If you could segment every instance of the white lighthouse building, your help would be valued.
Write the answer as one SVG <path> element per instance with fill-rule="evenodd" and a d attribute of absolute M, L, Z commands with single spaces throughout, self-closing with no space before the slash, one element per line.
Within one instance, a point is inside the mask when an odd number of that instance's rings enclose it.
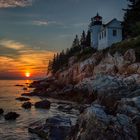
<path fill-rule="evenodd" d="M 99 50 L 101 50 L 111 46 L 114 42 L 115 43 L 122 41 L 122 27 L 121 22 L 116 19 L 112 19 L 111 21 L 106 24 L 102 24 L 102 18 L 97 12 L 97 15 L 91 19 L 91 22 L 89 28 L 91 35 L 91 46 L 96 49 Z"/>

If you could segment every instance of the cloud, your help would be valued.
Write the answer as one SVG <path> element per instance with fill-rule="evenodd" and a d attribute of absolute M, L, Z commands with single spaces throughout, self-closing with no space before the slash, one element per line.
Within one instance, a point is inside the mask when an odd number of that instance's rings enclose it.
<path fill-rule="evenodd" d="M 5 56 L 11 58 L 17 58 L 22 54 L 25 52 L 30 52 L 30 48 L 31 49 L 28 45 L 18 42 L 14 40 L 11 40 L 3 39 L 1 40 L 0 41 L 0 56 Z"/>
<path fill-rule="evenodd" d="M 2 46 L 0 46 L 0 56 L 4 56 L 12 58 L 15 58 L 19 56 L 21 54 L 17 51 L 12 49 L 6 48 Z"/>
<path fill-rule="evenodd" d="M 19 42 L 17 42 L 13 40 L 1 40 L 0 42 L 0 45 L 4 46 L 3 47 L 15 50 L 19 50 L 27 47 Z"/>
<path fill-rule="evenodd" d="M 33 25 L 42 26 L 47 26 L 48 24 L 48 22 L 46 21 L 33 21 Z"/>
<path fill-rule="evenodd" d="M 55 25 L 60 26 L 64 26 L 64 24 L 60 22 L 54 21 L 41 20 L 37 20 L 32 22 L 33 25 L 42 26 Z"/>
<path fill-rule="evenodd" d="M 44 27 L 53 27 L 63 29 L 72 29 L 73 31 L 73 28 L 86 28 L 88 25 L 88 23 L 81 23 L 69 24 L 57 21 L 53 21 L 43 20 L 35 20 L 37 21 L 32 21 L 28 23 L 31 24 L 35 26 Z M 60 36 L 63 38 L 67 37 L 64 35 Z M 67 35 L 67 36 L 71 36 L 72 35 Z"/>
<path fill-rule="evenodd" d="M 29 23 L 36 26 L 51 26 L 55 27 L 53 26 L 60 28 L 67 29 L 80 28 L 84 28 L 88 27 L 88 22 L 84 22 L 78 23 L 68 24 L 57 21 L 53 21 L 43 20 L 36 20 Z"/>
<path fill-rule="evenodd" d="M 17 7 L 23 7 L 30 6 L 31 5 L 33 0 L 0 0 L 0 8 L 4 8 Z"/>

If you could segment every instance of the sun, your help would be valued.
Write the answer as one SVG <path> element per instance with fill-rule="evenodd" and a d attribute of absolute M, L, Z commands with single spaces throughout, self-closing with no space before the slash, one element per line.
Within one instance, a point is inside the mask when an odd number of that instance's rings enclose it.
<path fill-rule="evenodd" d="M 29 72 L 25 72 L 25 75 L 27 78 L 31 76 L 31 73 Z"/>

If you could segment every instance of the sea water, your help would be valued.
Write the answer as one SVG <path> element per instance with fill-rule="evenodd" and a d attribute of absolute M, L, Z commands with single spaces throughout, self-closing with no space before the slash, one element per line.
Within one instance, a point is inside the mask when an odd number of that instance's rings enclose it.
<path fill-rule="evenodd" d="M 51 104 L 51 108 L 49 110 L 39 109 L 35 109 L 33 106 L 31 109 L 27 110 L 23 109 L 21 106 L 23 102 L 21 102 L 14 99 L 21 96 L 21 94 L 25 92 L 30 92 L 31 88 L 26 91 L 23 90 L 23 87 L 14 85 L 23 85 L 25 86 L 32 81 L 28 80 L 0 80 L 0 108 L 4 109 L 4 114 L 11 111 L 17 112 L 21 116 L 15 121 L 8 121 L 4 119 L 3 115 L 0 116 L 0 140 L 41 140 L 41 138 L 40 138 L 35 135 L 29 133 L 28 131 L 28 127 L 32 124 L 36 123 L 36 122 L 40 123 L 44 123 L 46 119 L 46 118 L 51 117 L 57 115 L 69 115 L 71 119 L 76 120 L 76 113 L 69 114 L 62 112 L 57 109 L 58 105 L 56 101 Z M 38 97 L 31 97 L 30 100 L 33 104 L 36 102 L 42 100 Z"/>

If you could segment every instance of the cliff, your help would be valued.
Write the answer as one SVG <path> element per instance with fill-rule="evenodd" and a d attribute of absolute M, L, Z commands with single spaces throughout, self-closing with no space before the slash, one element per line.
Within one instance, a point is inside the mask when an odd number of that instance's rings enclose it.
<path fill-rule="evenodd" d="M 29 95 L 35 95 L 51 97 L 59 99 L 70 100 L 75 101 L 81 103 L 86 103 L 90 105 L 89 107 L 80 109 L 81 113 L 77 121 L 77 123 L 73 128 L 72 126 L 71 132 L 67 138 L 67 139 L 72 140 L 101 140 L 99 139 L 112 140 L 120 139 L 127 140 L 135 140 L 140 139 L 140 75 L 140 71 L 139 52 L 138 43 L 135 43 L 135 46 L 132 47 L 133 42 L 139 42 L 139 40 L 134 40 L 125 44 L 125 42 L 119 44 L 118 48 L 116 47 L 97 52 L 93 54 L 89 57 L 83 60 L 78 60 L 78 56 L 74 56 L 69 59 L 68 67 L 62 69 L 58 71 L 52 76 L 41 81 L 32 83 L 32 86 L 36 85 L 36 89 Z"/>
<path fill-rule="evenodd" d="M 122 54 L 117 52 L 113 55 L 112 55 L 109 53 L 104 54 L 103 52 L 98 52 L 94 53 L 91 57 L 81 62 L 74 63 L 74 62 L 76 59 L 76 57 L 71 58 L 69 62 L 69 68 L 63 71 L 58 71 L 55 75 L 56 79 L 57 79 L 63 84 L 77 84 L 82 81 L 86 78 L 93 77 L 93 78 L 100 74 L 109 75 L 114 75 L 122 77 L 127 76 L 134 74 L 140 74 L 140 63 L 138 62 L 136 62 L 136 58 L 135 51 L 132 49 L 128 49 L 122 56 Z"/>

